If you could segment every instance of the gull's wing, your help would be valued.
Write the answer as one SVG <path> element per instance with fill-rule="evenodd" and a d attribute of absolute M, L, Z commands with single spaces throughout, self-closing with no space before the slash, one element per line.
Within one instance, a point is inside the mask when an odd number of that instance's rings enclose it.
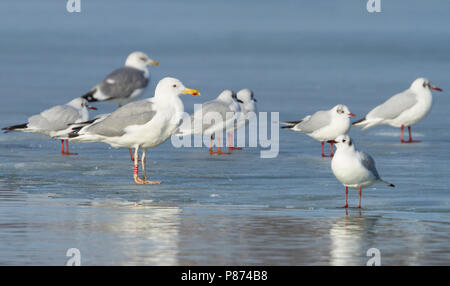
<path fill-rule="evenodd" d="M 377 119 L 375 118 L 384 119 L 393 119 L 397 117 L 402 113 L 410 108 L 416 104 L 417 102 L 416 94 L 409 90 L 405 91 L 395 95 L 388 99 L 387 101 L 371 110 L 367 115 L 365 119 Z"/>
<path fill-rule="evenodd" d="M 292 128 L 292 129 L 300 131 L 306 133 L 311 133 L 324 127 L 330 124 L 331 122 L 331 117 L 328 111 L 318 111 L 312 115 L 306 117 L 299 123 Z"/>
<path fill-rule="evenodd" d="M 112 100 L 122 98 L 128 98 L 135 90 L 145 88 L 148 84 L 149 80 L 145 76 L 144 72 L 134 68 L 128 67 L 124 67 L 114 71 L 105 78 L 98 86 L 98 87 L 103 94 L 108 96 L 108 100 Z"/>
<path fill-rule="evenodd" d="M 202 127 L 202 133 L 209 129 L 210 128 L 214 125 L 222 123 L 223 125 L 226 121 L 226 113 L 228 112 L 232 112 L 232 111 L 229 107 L 229 106 L 219 101 L 213 100 L 202 104 L 202 111 L 203 121 L 205 121 L 205 118 L 210 119 L 208 118 L 214 119 L 215 117 L 211 114 L 209 118 L 207 113 L 214 112 L 218 114 L 219 114 L 222 121 L 220 122 L 215 122 L 215 120 L 211 120 L 211 122 L 203 122 Z M 191 115 L 191 125 L 195 130 L 194 122 L 195 124 L 194 118 L 200 115 L 198 115 L 198 111 Z"/>
<path fill-rule="evenodd" d="M 364 152 L 358 151 L 359 156 L 361 160 L 362 165 L 368 170 L 369 170 L 376 179 L 380 179 L 380 177 L 376 168 L 375 162 L 373 158 L 368 154 Z"/>
<path fill-rule="evenodd" d="M 152 103 L 147 100 L 141 100 L 143 101 L 133 102 L 128 104 L 118 109 L 104 118 L 96 121 L 92 124 L 82 129 L 82 133 L 95 134 L 110 137 L 122 136 L 126 133 L 125 129 L 130 126 L 135 125 L 141 125 L 145 124 L 153 119 L 157 112 L 153 103 Z"/>
<path fill-rule="evenodd" d="M 73 107 L 66 105 L 58 105 L 44 111 L 37 115 L 31 116 L 28 121 L 28 128 L 35 129 L 51 131 L 57 131 L 66 129 L 68 125 L 77 122 L 81 117 L 79 111 Z"/>

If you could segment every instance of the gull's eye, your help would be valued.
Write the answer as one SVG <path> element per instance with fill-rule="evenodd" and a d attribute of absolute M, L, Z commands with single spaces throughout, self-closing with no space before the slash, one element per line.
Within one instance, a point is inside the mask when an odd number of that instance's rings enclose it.
<path fill-rule="evenodd" d="M 427 83 L 425 81 L 423 84 L 424 89 L 427 85 Z"/>
<path fill-rule="evenodd" d="M 140 59 L 141 61 L 146 62 L 148 60 L 144 57 L 141 57 Z"/>
<path fill-rule="evenodd" d="M 178 86 L 175 84 L 174 83 L 173 88 L 176 88 Z"/>
<path fill-rule="evenodd" d="M 347 142 L 345 141 L 347 140 L 343 139 L 343 143 Z"/>

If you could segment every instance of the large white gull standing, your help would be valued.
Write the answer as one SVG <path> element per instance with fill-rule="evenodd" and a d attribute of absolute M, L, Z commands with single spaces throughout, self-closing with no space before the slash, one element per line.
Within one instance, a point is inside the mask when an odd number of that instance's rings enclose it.
<path fill-rule="evenodd" d="M 70 140 L 77 142 L 101 142 L 106 143 L 115 148 L 135 148 L 133 177 L 137 184 L 158 184 L 162 182 L 158 181 L 153 181 L 147 180 L 145 171 L 146 151 L 149 148 L 153 148 L 165 142 L 178 128 L 184 112 L 184 106 L 178 95 L 184 94 L 199 95 L 198 91 L 186 88 L 178 79 L 167 77 L 160 81 L 156 87 L 154 97 L 136 102 L 130 103 L 119 108 L 115 111 L 88 125 L 79 127 L 69 135 Z M 138 150 L 142 148 L 142 180 L 138 176 Z"/>
<path fill-rule="evenodd" d="M 421 142 L 412 139 L 411 130 L 411 125 L 412 125 L 420 121 L 430 112 L 432 105 L 432 97 L 431 90 L 442 91 L 440 88 L 433 86 L 429 80 L 425 78 L 417 78 L 408 89 L 391 97 L 387 101 L 371 110 L 363 119 L 353 123 L 354 126 L 362 126 L 364 130 L 377 125 L 386 124 L 396 127 L 400 127 L 401 131 L 401 143 L 410 143 Z M 409 140 L 404 140 L 404 127 L 408 126 Z"/>

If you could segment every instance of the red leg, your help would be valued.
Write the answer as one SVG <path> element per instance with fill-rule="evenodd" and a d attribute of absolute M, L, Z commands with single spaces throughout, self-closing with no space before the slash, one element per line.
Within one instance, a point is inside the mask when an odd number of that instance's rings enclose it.
<path fill-rule="evenodd" d="M 334 152 L 333 145 L 334 147 L 333 143 L 330 143 L 330 147 L 331 149 L 330 153 L 330 157 L 333 157 L 334 156 Z"/>
<path fill-rule="evenodd" d="M 129 148 L 130 158 L 133 163 L 134 161 L 134 157 L 132 153 L 132 148 Z"/>
<path fill-rule="evenodd" d="M 362 192 L 362 187 L 360 187 L 359 192 L 359 201 L 358 208 L 361 208 L 361 204 Z"/>
<path fill-rule="evenodd" d="M 70 153 L 69 150 L 69 143 L 67 139 L 65 140 L 66 150 L 66 151 L 63 150 L 62 155 L 78 155 L 78 153 Z M 62 148 L 63 149 L 64 149 L 64 144 L 61 145 L 63 145 Z"/>
<path fill-rule="evenodd" d="M 64 155 L 65 151 L 64 150 L 64 140 L 61 140 L 61 155 Z"/>
<path fill-rule="evenodd" d="M 210 140 L 210 146 L 209 153 L 211 154 L 215 154 L 215 152 L 213 150 L 213 138 L 211 135 Z"/>
<path fill-rule="evenodd" d="M 218 150 L 216 154 L 221 155 L 228 155 L 232 154 L 228 152 L 222 152 L 220 148 L 220 144 L 221 140 L 220 141 L 220 136 L 218 136 Z"/>
<path fill-rule="evenodd" d="M 347 209 L 348 207 L 348 187 L 346 187 L 345 192 L 345 205 L 341 208 L 343 208 Z"/>
<path fill-rule="evenodd" d="M 408 126 L 409 138 L 409 142 L 412 143 L 417 143 L 422 141 L 414 140 L 412 139 L 411 128 L 411 126 Z"/>
<path fill-rule="evenodd" d="M 401 143 L 417 143 L 422 141 L 414 140 L 412 138 L 411 127 L 409 126 L 408 125 L 409 140 L 407 141 L 404 140 L 404 127 L 402 124 L 401 129 Z"/>
<path fill-rule="evenodd" d="M 228 135 L 228 149 L 231 150 L 242 150 L 242 148 L 240 148 L 234 147 L 234 132 L 229 132 Z"/>

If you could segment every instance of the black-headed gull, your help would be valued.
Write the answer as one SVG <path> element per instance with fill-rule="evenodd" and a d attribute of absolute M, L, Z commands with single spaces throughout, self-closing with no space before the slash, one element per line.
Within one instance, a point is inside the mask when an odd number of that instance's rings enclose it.
<path fill-rule="evenodd" d="M 344 208 L 348 208 L 348 188 L 359 189 L 359 201 L 358 208 L 361 208 L 362 187 L 368 187 L 375 183 L 381 183 L 391 187 L 395 187 L 394 185 L 381 179 L 376 168 L 374 159 L 368 154 L 357 150 L 351 139 L 348 135 L 339 135 L 336 139 L 332 140 L 332 143 L 336 144 L 337 149 L 331 161 L 331 168 L 333 173 L 336 177 L 346 188 L 346 195 Z"/>
<path fill-rule="evenodd" d="M 230 90 L 223 90 L 216 99 L 203 103 L 200 108 L 195 111 L 190 117 L 183 119 L 185 123 L 181 125 L 177 134 L 181 136 L 195 135 L 206 136 L 210 137 L 210 146 L 209 150 L 210 154 L 223 155 L 227 155 L 231 153 L 221 151 L 220 142 L 221 144 L 220 135 L 223 131 L 231 129 L 236 120 L 239 115 L 239 104 L 241 101 L 236 99 L 236 94 Z M 218 150 L 213 152 L 213 139 L 217 133 Z"/>
<path fill-rule="evenodd" d="M 132 102 L 127 104 L 108 115 L 86 126 L 79 127 L 69 135 L 70 140 L 76 142 L 101 142 L 106 143 L 115 148 L 135 148 L 134 165 L 133 177 L 137 184 L 158 184 L 162 182 L 158 181 L 151 181 L 147 180 L 145 170 L 146 149 L 158 146 L 166 141 L 178 128 L 184 112 L 184 106 L 178 95 L 184 94 L 199 95 L 198 91 L 186 88 L 178 79 L 166 77 L 157 84 L 154 97 L 136 102 Z M 142 148 L 142 156 L 141 160 L 142 166 L 142 180 L 138 176 L 138 150 Z"/>
<path fill-rule="evenodd" d="M 124 67 L 115 70 L 106 77 L 103 81 L 98 84 L 82 97 L 90 102 L 95 101 L 112 101 L 117 102 L 119 107 L 135 99 L 143 94 L 143 90 L 149 85 L 149 72 L 147 68 L 148 65 L 160 65 L 157 61 L 150 59 L 144 52 L 132 52 L 127 58 Z"/>
<path fill-rule="evenodd" d="M 89 107 L 87 100 L 81 98 L 76 98 L 64 105 L 58 105 L 48 109 L 38 114 L 29 117 L 27 123 L 1 128 L 6 132 L 17 131 L 42 134 L 50 137 L 55 138 L 62 134 L 66 134 L 70 124 L 87 121 L 89 117 L 88 109 L 96 110 L 96 107 Z M 77 155 L 77 153 L 69 153 L 68 140 L 61 140 L 61 155 Z M 66 146 L 64 149 L 64 141 Z"/>
<path fill-rule="evenodd" d="M 249 124 L 249 119 L 248 117 L 250 113 L 256 113 L 257 111 L 256 105 L 257 101 L 254 96 L 253 90 L 246 88 L 237 92 L 236 96 L 240 107 L 240 114 L 236 122 L 232 131 L 228 133 L 228 150 L 241 150 L 241 148 L 234 147 L 234 131 L 240 128 Z"/>
<path fill-rule="evenodd" d="M 391 97 L 387 101 L 371 110 L 364 118 L 353 123 L 354 126 L 362 126 L 364 130 L 377 125 L 386 124 L 396 127 L 400 127 L 401 131 L 401 143 L 408 143 L 421 142 L 412 139 L 411 132 L 411 126 L 424 118 L 429 112 L 432 106 L 432 97 L 431 90 L 440 91 L 443 90 L 432 85 L 428 79 L 424 78 L 417 78 L 408 89 Z M 404 140 L 404 127 L 407 126 L 409 134 L 409 140 Z"/>
<path fill-rule="evenodd" d="M 322 157 L 333 157 L 333 143 L 330 143 L 331 152 L 329 156 L 325 155 L 324 150 L 324 143 L 334 139 L 341 134 L 345 134 L 349 131 L 351 124 L 349 117 L 355 116 L 356 115 L 350 112 L 347 106 L 339 104 L 329 110 L 323 111 L 318 111 L 312 115 L 307 116 L 301 120 L 297 121 L 292 121 L 282 122 L 282 123 L 288 125 L 281 128 L 288 128 L 292 130 L 304 133 L 321 142 L 322 150 Z"/>

